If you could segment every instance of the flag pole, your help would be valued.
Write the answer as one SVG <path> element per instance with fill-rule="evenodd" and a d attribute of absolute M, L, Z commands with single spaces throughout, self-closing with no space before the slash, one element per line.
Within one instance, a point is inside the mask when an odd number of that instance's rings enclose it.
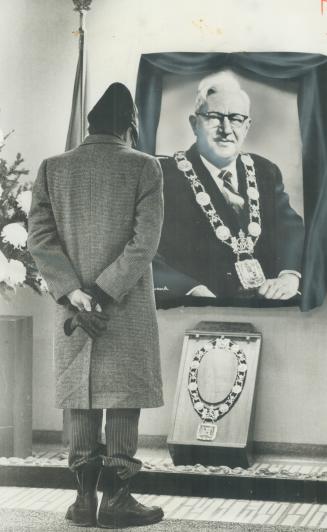
<path fill-rule="evenodd" d="M 80 11 L 79 38 L 79 52 L 81 55 L 81 90 L 80 113 L 80 122 L 81 126 L 80 135 L 80 142 L 84 141 L 85 131 L 85 94 L 86 86 L 85 88 L 86 78 L 86 61 L 85 38 L 85 11 Z"/>
<path fill-rule="evenodd" d="M 74 32 L 75 36 L 78 33 L 79 39 L 78 58 L 75 77 L 70 118 L 66 142 L 65 151 L 71 150 L 79 145 L 84 139 L 85 134 L 86 112 L 86 67 L 85 24 L 85 20 L 86 12 L 90 10 L 92 0 L 73 0 L 74 8 L 79 14 L 79 27 L 78 32 Z M 62 441 L 65 446 L 69 445 L 70 422 L 70 409 L 63 409 L 63 424 Z"/>
<path fill-rule="evenodd" d="M 85 19 L 87 11 L 89 11 L 92 0 L 73 0 L 74 8 L 79 14 L 79 28 L 77 32 L 72 32 L 79 37 L 78 60 L 77 64 L 73 91 L 72 104 L 69 124 L 65 149 L 66 151 L 77 147 L 84 139 L 86 127 L 86 73 L 87 67 L 86 60 Z"/>

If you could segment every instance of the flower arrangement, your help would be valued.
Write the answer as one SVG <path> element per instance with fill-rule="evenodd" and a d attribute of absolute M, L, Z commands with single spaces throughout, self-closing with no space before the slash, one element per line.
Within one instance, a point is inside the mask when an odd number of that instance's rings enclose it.
<path fill-rule="evenodd" d="M 29 286 L 38 293 L 41 294 L 47 291 L 46 283 L 38 271 L 33 259 L 27 249 L 27 219 L 32 197 L 32 183 L 22 177 L 30 172 L 21 166 L 24 160 L 19 152 L 15 160 L 10 166 L 4 158 L 0 157 L 0 293 L 5 299 L 20 286 Z M 4 136 L 0 129 L 0 153 L 1 153 L 11 132 Z"/>

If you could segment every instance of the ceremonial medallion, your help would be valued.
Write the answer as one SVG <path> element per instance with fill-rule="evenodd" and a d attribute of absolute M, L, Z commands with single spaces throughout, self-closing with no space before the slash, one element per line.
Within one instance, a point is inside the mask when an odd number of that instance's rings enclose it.
<path fill-rule="evenodd" d="M 219 240 L 224 241 L 228 239 L 231 235 L 230 231 L 228 227 L 224 225 L 220 225 L 216 230 L 216 236 L 217 236 Z"/>
<path fill-rule="evenodd" d="M 209 204 L 210 202 L 210 195 L 205 192 L 200 192 L 196 194 L 196 200 L 199 205 L 204 206 Z"/>
<path fill-rule="evenodd" d="M 212 423 L 208 422 L 210 423 L 202 422 L 198 427 L 197 432 L 197 436 L 196 436 L 198 440 L 208 441 L 212 441 L 215 439 L 217 432 L 217 426 Z"/>
<path fill-rule="evenodd" d="M 251 222 L 248 226 L 248 228 L 250 235 L 254 237 L 258 237 L 261 233 L 261 228 L 259 224 L 255 222 Z"/>
<path fill-rule="evenodd" d="M 265 280 L 264 274 L 260 264 L 258 260 L 253 258 L 239 261 L 235 263 L 236 272 L 242 285 L 245 289 L 257 288 L 261 286 Z"/>
<path fill-rule="evenodd" d="M 242 159 L 245 165 L 251 169 L 252 163 L 252 159 L 249 154 L 244 153 L 243 155 L 242 153 Z"/>
<path fill-rule="evenodd" d="M 177 165 L 178 169 L 184 172 L 186 172 L 192 169 L 192 165 L 189 161 L 185 159 L 186 160 L 182 160 L 178 161 Z"/>
<path fill-rule="evenodd" d="M 257 189 L 253 187 L 249 187 L 247 191 L 247 193 L 248 197 L 252 200 L 258 200 L 259 198 L 259 193 Z"/>

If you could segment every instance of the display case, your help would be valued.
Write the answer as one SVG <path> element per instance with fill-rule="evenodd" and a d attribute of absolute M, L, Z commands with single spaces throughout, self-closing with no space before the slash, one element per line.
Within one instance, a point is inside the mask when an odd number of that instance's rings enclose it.
<path fill-rule="evenodd" d="M 226 465 L 230 467 L 249 467 L 252 462 L 253 422 L 255 409 L 255 399 L 256 381 L 262 337 L 250 323 L 212 322 L 200 322 L 191 330 L 186 330 L 184 341 L 170 429 L 168 437 L 168 447 L 175 465 L 195 464 L 212 465 Z"/>

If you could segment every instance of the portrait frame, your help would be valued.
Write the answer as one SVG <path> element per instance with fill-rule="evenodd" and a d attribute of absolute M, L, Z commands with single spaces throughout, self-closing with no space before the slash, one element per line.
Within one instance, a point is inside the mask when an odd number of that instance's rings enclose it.
<path fill-rule="evenodd" d="M 156 150 L 156 138 L 160 114 L 164 76 L 167 72 L 183 76 L 194 72 L 205 75 L 226 68 L 235 69 L 241 72 L 252 72 L 265 79 L 272 79 L 298 80 L 297 103 L 302 145 L 303 199 L 305 230 L 305 241 L 302 266 L 302 296 L 295 302 L 303 310 L 308 310 L 321 304 L 326 294 L 327 280 L 327 260 L 326 253 L 327 245 L 324 227 L 327 223 L 327 152 L 325 147 L 327 142 L 327 103 L 323 96 L 327 88 L 327 56 L 320 54 L 289 52 L 200 53 L 183 52 L 144 54 L 140 58 L 136 92 L 136 103 L 139 110 L 140 128 L 139 149 L 154 155 Z M 160 302 L 158 306 L 164 308 L 181 305 L 196 306 L 210 305 L 217 306 L 242 306 L 239 301 L 224 301 L 213 298 L 193 298 L 188 296 L 177 298 L 166 306 Z M 246 301 L 246 306 L 288 306 L 290 302 L 268 302 Z"/>

